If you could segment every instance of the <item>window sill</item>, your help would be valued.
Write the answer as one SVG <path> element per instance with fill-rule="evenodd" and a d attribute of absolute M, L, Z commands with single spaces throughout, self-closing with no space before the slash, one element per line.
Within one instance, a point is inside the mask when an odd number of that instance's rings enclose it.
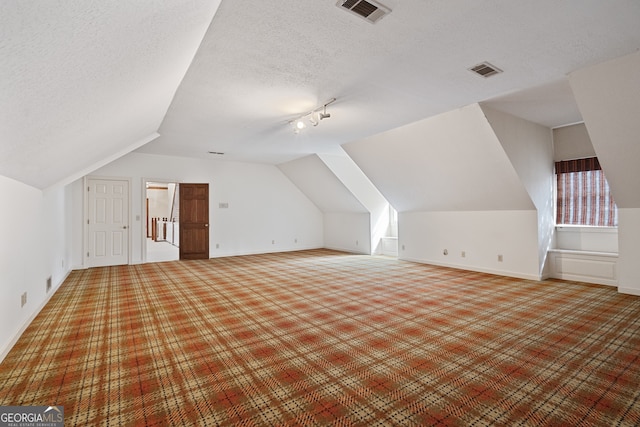
<path fill-rule="evenodd" d="M 553 249 L 549 249 L 548 252 L 551 253 L 565 254 L 578 255 L 588 256 L 609 257 L 613 257 L 618 258 L 618 252 L 609 252 L 591 251 L 587 250 Z"/>
<path fill-rule="evenodd" d="M 618 233 L 618 226 L 596 226 L 574 225 L 556 225 L 556 230 L 564 232 L 592 233 Z"/>

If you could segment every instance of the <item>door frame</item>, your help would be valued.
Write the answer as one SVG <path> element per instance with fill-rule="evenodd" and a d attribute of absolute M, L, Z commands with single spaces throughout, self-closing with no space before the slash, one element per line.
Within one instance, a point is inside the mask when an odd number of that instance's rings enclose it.
<path fill-rule="evenodd" d="M 147 263 L 147 235 L 146 212 L 146 206 L 147 190 L 146 186 L 147 182 L 151 182 L 164 183 L 168 184 L 173 183 L 179 185 L 182 181 L 177 179 L 163 178 L 155 178 L 141 177 L 141 199 L 140 203 L 141 219 L 141 228 L 140 232 L 141 242 L 141 263 Z"/>
<path fill-rule="evenodd" d="M 133 204 L 132 195 L 132 179 L 128 177 L 102 176 L 98 175 L 88 175 L 83 177 L 83 188 L 82 192 L 83 196 L 83 239 L 82 262 L 81 264 L 83 269 L 90 268 L 86 254 L 89 248 L 89 226 L 88 222 L 89 218 L 89 199 L 87 189 L 89 186 L 89 180 L 126 181 L 128 186 L 128 205 L 129 203 L 128 212 L 129 233 L 127 233 L 127 265 L 131 265 L 132 255 L 132 236 L 133 232 L 132 209 Z"/>

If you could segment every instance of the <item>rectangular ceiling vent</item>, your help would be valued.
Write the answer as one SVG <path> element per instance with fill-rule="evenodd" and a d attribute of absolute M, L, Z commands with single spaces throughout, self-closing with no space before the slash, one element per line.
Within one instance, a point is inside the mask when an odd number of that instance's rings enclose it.
<path fill-rule="evenodd" d="M 469 69 L 471 71 L 481 76 L 486 78 L 497 74 L 503 71 L 487 62 L 482 63 L 477 65 Z"/>
<path fill-rule="evenodd" d="M 336 4 L 371 23 L 375 23 L 391 12 L 389 8 L 374 0 L 340 0 Z"/>

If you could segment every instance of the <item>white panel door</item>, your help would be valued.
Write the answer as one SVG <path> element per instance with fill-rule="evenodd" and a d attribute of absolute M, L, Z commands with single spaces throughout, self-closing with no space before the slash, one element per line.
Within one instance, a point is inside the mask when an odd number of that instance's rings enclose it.
<path fill-rule="evenodd" d="M 89 267 L 128 264 L 129 230 L 129 181 L 123 180 L 88 179 L 88 238 L 87 263 Z"/>

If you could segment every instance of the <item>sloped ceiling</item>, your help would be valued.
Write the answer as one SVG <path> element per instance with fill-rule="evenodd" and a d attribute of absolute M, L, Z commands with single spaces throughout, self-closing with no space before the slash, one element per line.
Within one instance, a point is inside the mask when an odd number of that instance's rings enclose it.
<path fill-rule="evenodd" d="M 344 144 L 344 148 L 398 212 L 422 211 L 534 210 L 534 205 L 498 139 L 486 119 L 478 103 L 442 114 L 355 142 Z"/>
<path fill-rule="evenodd" d="M 633 52 L 640 46 L 640 2 L 633 0 L 540 0 L 533 2 L 482 0 L 382 0 L 393 12 L 373 25 L 338 8 L 335 1 L 300 0 L 292 2 L 240 0 L 186 0 L 182 2 L 94 0 L 67 0 L 63 2 L 26 0 L 0 2 L 0 174 L 42 188 L 68 179 L 139 146 L 141 152 L 204 158 L 211 151 L 225 152 L 225 159 L 279 164 L 315 153 L 333 153 L 340 145 L 481 101 L 493 108 L 552 127 L 582 120 L 568 86 L 567 73 Z M 296 136 L 287 122 L 333 97 L 338 99 L 329 109 L 332 117 Z M 487 60 L 505 72 L 487 79 L 472 74 L 467 68 Z"/>
<path fill-rule="evenodd" d="M 611 188 L 612 194 L 619 208 L 640 208 L 640 147 L 640 51 L 630 55 L 580 70 L 570 75 L 570 82 L 574 92 L 592 143 Z"/>
<path fill-rule="evenodd" d="M 550 218 L 553 214 L 553 182 L 554 164 L 553 160 L 554 148 L 552 133 L 551 129 L 490 108 L 486 106 L 480 105 L 486 119 L 498 140 L 534 204 L 543 217 Z"/>
<path fill-rule="evenodd" d="M 367 213 L 368 211 L 352 193 L 317 155 L 310 155 L 299 159 L 281 164 L 278 166 L 283 172 L 323 213 L 334 212 Z"/>
<path fill-rule="evenodd" d="M 318 156 L 324 163 L 367 210 L 376 214 L 382 210 L 388 211 L 388 203 L 379 191 L 351 158 L 342 150 L 342 154 L 319 154 Z"/>
<path fill-rule="evenodd" d="M 196 0 L 177 2 L 162 2 L 154 0 L 121 1 L 109 0 L 66 0 L 61 2 L 45 1 L 4 1 L 0 3 L 0 174 L 39 188 L 45 188 L 88 168 L 100 166 L 117 154 L 125 154 L 155 137 L 176 90 L 192 60 L 220 1 Z"/>

